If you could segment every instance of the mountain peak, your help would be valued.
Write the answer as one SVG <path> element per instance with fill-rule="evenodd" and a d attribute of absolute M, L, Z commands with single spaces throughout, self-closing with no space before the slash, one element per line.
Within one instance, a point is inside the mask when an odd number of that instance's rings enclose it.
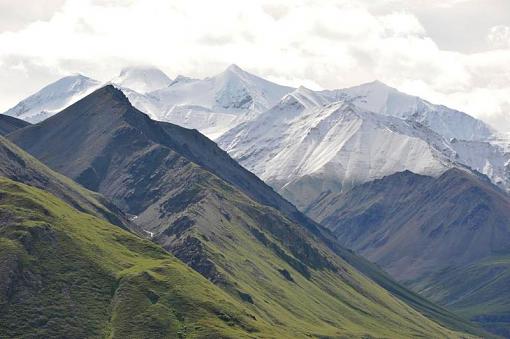
<path fill-rule="evenodd" d="M 233 80 L 237 82 L 239 81 L 243 82 L 248 79 L 255 76 L 245 71 L 235 64 L 232 64 L 227 67 L 221 72 L 214 76 L 210 78 L 205 78 L 208 79 L 213 79 L 216 81 L 231 81 Z"/>
<path fill-rule="evenodd" d="M 356 87 L 361 88 L 365 88 L 373 90 L 395 91 L 399 92 L 398 91 L 398 90 L 392 87 L 381 81 L 376 79 L 376 80 L 356 86 Z"/>
<path fill-rule="evenodd" d="M 91 78 L 81 73 L 77 72 L 76 72 L 62 78 L 63 79 L 91 79 Z"/>
<path fill-rule="evenodd" d="M 75 73 L 63 77 L 48 85 L 44 87 L 41 91 L 45 91 L 58 89 L 60 90 L 62 85 L 63 86 L 67 86 L 75 84 L 98 84 L 99 82 L 98 81 L 91 78 L 80 73 Z"/>
<path fill-rule="evenodd" d="M 236 72 L 244 72 L 244 70 L 243 70 L 236 64 L 233 64 L 229 65 L 226 69 L 226 71 L 234 72 L 238 73 Z"/>
<path fill-rule="evenodd" d="M 32 123 L 37 123 L 60 111 L 100 86 L 100 82 L 90 78 L 82 74 L 79 73 L 66 76 L 55 81 L 47 85 L 37 92 L 26 98 L 13 107 L 8 110 L 4 114 L 17 117 Z"/>
<path fill-rule="evenodd" d="M 167 86 L 171 86 L 178 83 L 185 83 L 190 82 L 196 80 L 196 79 L 182 75 L 177 75 L 177 77 Z"/>
<path fill-rule="evenodd" d="M 127 104 L 131 105 L 128 99 L 124 93 L 119 89 L 112 84 L 108 84 L 93 92 L 90 96 L 93 97 L 105 96 L 109 96 L 113 99 L 118 102 L 129 103 Z"/>
<path fill-rule="evenodd" d="M 145 65 L 140 66 L 129 66 L 122 69 L 118 77 L 111 81 L 114 83 L 118 83 L 121 87 L 126 87 L 141 93 L 151 92 L 166 87 L 171 84 L 172 80 L 161 70 L 153 66 Z"/>
<path fill-rule="evenodd" d="M 124 93 L 113 84 L 107 84 L 91 93 L 49 119 L 47 120 L 51 120 L 57 117 L 67 117 L 64 119 L 73 119 L 77 122 L 81 121 L 82 123 L 85 117 L 100 116 L 106 117 L 112 113 L 118 113 L 122 114 L 127 111 L 133 108 L 129 100 Z"/>

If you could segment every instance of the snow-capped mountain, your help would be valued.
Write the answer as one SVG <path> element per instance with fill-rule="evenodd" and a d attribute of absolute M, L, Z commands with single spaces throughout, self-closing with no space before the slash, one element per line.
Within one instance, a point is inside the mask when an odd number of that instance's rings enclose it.
<path fill-rule="evenodd" d="M 148 114 L 152 119 L 169 122 L 185 127 L 197 129 L 212 139 L 216 138 L 235 125 L 248 120 L 271 108 L 286 94 L 292 91 L 292 88 L 276 84 L 244 71 L 236 65 L 231 65 L 221 73 L 204 79 L 194 79 L 179 75 L 173 82 L 162 70 L 149 66 L 124 68 L 117 77 L 108 82 L 122 90 L 136 108 Z M 38 122 L 45 119 L 85 96 L 102 85 L 100 82 L 80 75 L 62 78 L 47 86 L 37 93 L 24 100 L 5 113 L 32 122 Z"/>
<path fill-rule="evenodd" d="M 486 140 L 494 134 L 494 130 L 480 120 L 476 119 L 465 113 L 440 105 L 435 105 L 421 98 L 403 93 L 394 88 L 390 87 L 379 81 L 375 81 L 350 88 L 334 91 L 336 98 L 348 98 L 359 107 L 365 110 L 377 113 L 394 116 L 405 119 L 411 119 L 422 123 L 441 135 L 448 138 L 455 138 L 463 140 Z"/>
<path fill-rule="evenodd" d="M 328 103 L 327 93 L 314 92 L 304 88 L 300 88 L 288 95 L 274 108 L 264 113 L 254 120 L 237 126 L 218 139 L 219 145 L 245 166 L 282 193 L 299 207 L 303 207 L 326 191 L 338 191 L 357 184 L 407 169 L 417 173 L 438 175 L 448 168 L 455 153 L 446 140 L 418 122 L 408 121 L 394 117 L 366 111 L 345 100 Z"/>
<path fill-rule="evenodd" d="M 451 147 L 456 151 L 456 160 L 488 176 L 493 183 L 507 191 L 510 192 L 510 152 L 506 144 L 499 144 L 495 142 L 481 141 L 472 141 L 452 139 L 450 142 Z"/>
<path fill-rule="evenodd" d="M 100 82 L 77 73 L 76 75 L 68 76 L 46 86 L 36 93 L 23 100 L 3 114 L 16 117 L 32 123 L 36 123 L 41 121 L 60 111 L 100 87 Z"/>
<path fill-rule="evenodd" d="M 111 82 L 121 87 L 130 89 L 142 94 L 154 91 L 169 86 L 172 81 L 164 72 L 157 68 L 149 66 L 138 66 L 136 67 L 127 67 L 121 70 L 120 75 L 111 81 Z"/>
<path fill-rule="evenodd" d="M 351 88 L 336 90 L 312 91 L 302 87 L 295 90 L 268 81 L 244 71 L 234 64 L 218 75 L 198 80 L 179 75 L 173 82 L 161 71 L 152 67 L 134 67 L 123 69 L 118 77 L 110 81 L 124 92 L 134 106 L 157 120 L 171 122 L 184 127 L 198 129 L 212 139 L 218 138 L 219 144 L 246 167 L 275 187 L 301 207 L 327 190 L 337 190 L 407 169 L 420 174 L 436 175 L 453 166 L 468 166 L 486 175 L 503 189 L 510 190 L 510 146 L 504 139 L 497 139 L 492 129 L 482 122 L 464 113 L 430 103 L 420 98 L 408 95 L 377 81 Z M 32 122 L 39 122 L 73 103 L 103 84 L 80 74 L 57 80 L 4 113 Z"/>
<path fill-rule="evenodd" d="M 453 167 L 464 168 L 468 166 L 487 175 L 502 187 L 510 189 L 510 177 L 508 169 L 508 154 L 502 148 L 485 141 L 451 139 L 436 132 L 408 108 L 424 106 L 410 104 L 399 113 L 388 107 L 375 113 L 366 108 L 377 108 L 369 99 L 374 97 L 381 98 L 386 94 L 367 96 L 363 99 L 359 96 L 351 96 L 343 91 L 312 91 L 302 87 L 283 98 L 278 105 L 254 119 L 234 127 L 217 140 L 219 145 L 246 167 L 271 185 L 299 207 L 304 208 L 323 193 L 329 191 L 339 191 L 355 185 L 398 172 L 408 170 L 420 174 L 436 176 Z M 426 116 L 430 118 L 437 112 L 432 105 Z M 449 109 L 445 108 L 439 112 L 448 112 L 440 117 L 449 117 Z M 454 127 L 455 118 L 451 124 L 446 118 L 444 125 Z M 471 126 L 481 125 L 488 129 L 482 122 L 475 121 Z M 474 119 L 466 115 L 467 126 Z M 464 117 L 453 112 L 452 117 Z M 421 99 L 413 99 L 415 104 Z M 411 98 L 402 93 L 405 99 Z M 388 87 L 375 84 L 384 89 Z M 475 133 L 471 139 L 477 139 Z"/>
<path fill-rule="evenodd" d="M 211 138 L 216 138 L 238 123 L 248 120 L 272 107 L 286 94 L 294 89 L 276 84 L 244 71 L 236 65 L 231 65 L 223 72 L 215 76 L 202 79 L 194 79 L 181 76 L 177 77 L 168 87 L 149 93 L 159 110 L 159 120 L 170 122 L 184 127 L 197 129 Z"/>

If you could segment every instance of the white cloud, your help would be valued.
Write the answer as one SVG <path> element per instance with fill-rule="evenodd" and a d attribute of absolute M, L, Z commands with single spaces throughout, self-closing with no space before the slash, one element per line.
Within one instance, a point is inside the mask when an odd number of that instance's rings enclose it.
<path fill-rule="evenodd" d="M 498 26 L 493 26 L 490 30 L 488 36 L 488 40 L 493 47 L 497 48 L 510 48 L 510 28 L 509 26 L 501 25 L 496 25 Z"/>
<path fill-rule="evenodd" d="M 118 1 L 92 0 L 86 1 L 69 0 L 48 19 L 31 23 L 18 31 L 0 33 L 0 112 L 44 83 L 71 72 L 81 72 L 103 80 L 110 79 L 124 65 L 150 63 L 160 67 L 172 76 L 179 74 L 202 77 L 221 71 L 228 64 L 235 63 L 252 72 L 293 85 L 304 84 L 311 87 L 338 88 L 378 79 L 396 87 L 467 112 L 501 126 L 500 121 L 505 122 L 510 100 L 509 47 L 503 43 L 508 36 L 504 26 L 491 30 L 488 38 L 497 49 L 471 54 L 442 50 L 412 10 L 420 0 L 408 0 L 408 9 L 376 11 L 364 0 L 320 1 L 304 0 L 210 1 L 186 0 Z M 444 4 L 450 8 L 458 5 L 459 1 L 433 1 L 439 11 Z M 407 1 L 386 0 L 388 5 Z"/>

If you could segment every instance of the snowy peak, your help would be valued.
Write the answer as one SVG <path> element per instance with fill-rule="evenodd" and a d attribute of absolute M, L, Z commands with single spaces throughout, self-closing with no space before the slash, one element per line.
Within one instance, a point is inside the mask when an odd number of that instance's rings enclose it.
<path fill-rule="evenodd" d="M 181 75 L 179 75 L 168 85 L 171 86 L 178 83 L 185 83 L 194 81 L 198 80 L 190 77 L 188 77 Z"/>
<path fill-rule="evenodd" d="M 111 81 L 123 87 L 131 89 L 140 93 L 148 93 L 168 86 L 173 82 L 164 72 L 157 68 L 150 66 L 138 66 L 134 67 L 129 67 L 122 69 L 118 77 Z"/>
<path fill-rule="evenodd" d="M 411 112 L 415 111 L 417 107 L 417 102 L 419 98 L 402 93 L 395 89 L 377 80 L 372 82 L 367 83 L 357 86 L 341 90 L 338 91 L 347 95 L 360 107 L 366 110 L 382 114 L 404 117 Z"/>
<path fill-rule="evenodd" d="M 37 93 L 38 95 L 43 96 L 48 98 L 60 96 L 62 92 L 79 92 L 83 90 L 92 86 L 96 86 L 100 84 L 100 82 L 90 78 L 81 74 L 75 74 L 68 76 L 64 77 L 46 86 Z"/>
<path fill-rule="evenodd" d="M 129 96 L 136 107 L 148 107 L 149 114 L 157 119 L 173 123 L 188 128 L 196 129 L 213 139 L 221 135 L 234 126 L 255 117 L 271 108 L 286 94 L 292 91 L 292 88 L 276 84 L 244 71 L 238 65 L 231 65 L 222 72 L 214 76 L 201 79 L 195 79 L 179 76 L 167 87 L 151 92 L 141 105 L 141 100 L 135 100 Z"/>
<path fill-rule="evenodd" d="M 218 109 L 235 110 L 261 112 L 270 108 L 276 104 L 284 95 L 292 91 L 292 88 L 278 85 L 243 70 L 238 65 L 232 64 L 226 68 L 223 72 L 209 79 L 214 83 L 215 93 L 215 99 Z"/>
<path fill-rule="evenodd" d="M 237 65 L 235 64 L 231 64 L 226 68 L 224 72 L 228 72 L 238 74 L 250 74 L 246 72 Z"/>
<path fill-rule="evenodd" d="M 181 76 L 171 83 L 171 86 L 150 93 L 164 103 L 167 112 L 175 106 L 187 105 L 200 106 L 215 112 L 235 114 L 253 112 L 251 111 L 261 112 L 271 108 L 284 95 L 292 90 L 292 88 L 281 86 L 258 77 L 243 70 L 238 65 L 231 65 L 222 72 L 214 76 L 203 79 L 193 79 Z"/>
<path fill-rule="evenodd" d="M 365 110 L 381 114 L 393 116 L 405 119 L 409 119 L 420 122 L 447 138 L 455 138 L 463 140 L 486 140 L 492 136 L 494 132 L 493 129 L 481 121 L 472 117 L 467 114 L 439 105 L 435 105 L 418 97 L 403 93 L 379 81 L 376 81 L 337 91 L 339 96 L 343 96 L 350 99 L 353 103 Z"/>
<path fill-rule="evenodd" d="M 32 123 L 36 123 L 43 120 L 70 105 L 96 89 L 100 86 L 100 82 L 80 74 L 67 76 L 56 81 L 46 86 L 39 91 L 20 102 L 15 106 L 3 114 L 14 116 Z"/>
<path fill-rule="evenodd" d="M 311 90 L 303 86 L 301 86 L 288 95 L 291 96 L 297 100 L 300 104 L 309 109 L 318 108 L 322 107 L 334 101 L 330 98 L 323 92 L 319 92 Z"/>

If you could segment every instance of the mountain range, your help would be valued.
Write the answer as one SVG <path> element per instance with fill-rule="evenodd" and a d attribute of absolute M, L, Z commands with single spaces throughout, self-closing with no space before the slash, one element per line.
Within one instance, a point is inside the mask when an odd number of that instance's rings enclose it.
<path fill-rule="evenodd" d="M 123 91 L 135 107 L 146 113 L 153 119 L 170 122 L 189 128 L 197 129 L 211 138 L 217 137 L 236 124 L 245 121 L 270 108 L 284 95 L 294 89 L 276 84 L 244 71 L 236 65 L 231 65 L 222 72 L 214 76 L 203 79 L 196 79 L 178 75 L 173 81 L 161 70 L 148 66 L 133 66 L 122 69 L 119 75 L 106 83 L 114 84 Z M 78 74 L 60 79 L 25 99 L 4 113 L 33 123 L 40 122 L 77 101 L 101 86 L 101 82 Z"/>
<path fill-rule="evenodd" d="M 478 333 L 471 325 L 404 289 L 362 259 L 347 252 L 336 244 L 334 237 L 326 230 L 303 215 L 255 176 L 238 165 L 214 144 L 197 132 L 153 120 L 132 106 L 124 94 L 112 86 L 105 86 L 45 121 L 13 132 L 8 137 L 47 165 L 92 190 L 99 192 L 118 206 L 153 240 L 217 286 L 233 300 L 247 308 L 252 328 L 229 316 L 234 327 L 258 332 L 264 323 L 271 324 L 276 337 L 364 335 L 402 337 L 436 333 L 440 336 L 457 336 L 450 329 Z"/>
<path fill-rule="evenodd" d="M 436 176 L 453 167 L 468 167 L 485 174 L 495 183 L 506 190 L 510 189 L 510 154 L 505 147 L 490 140 L 496 135 L 490 127 L 466 114 L 431 104 L 421 99 L 401 93 L 379 82 L 375 82 L 345 90 L 316 92 L 302 87 L 287 95 L 272 109 L 229 130 L 218 139 L 218 144 L 248 169 L 270 184 L 285 197 L 302 209 L 322 194 L 329 191 L 339 192 L 360 184 L 401 171 L 408 170 L 420 174 Z M 392 109 L 394 105 L 400 107 L 400 111 Z"/>
<path fill-rule="evenodd" d="M 196 129 L 214 140 L 242 165 L 268 183 L 301 209 L 325 191 L 337 191 L 404 170 L 410 170 L 419 174 L 436 176 L 453 167 L 469 167 L 486 175 L 496 184 L 506 190 L 510 190 L 510 160 L 509 143 L 485 123 L 466 114 L 401 92 L 378 81 L 346 89 L 314 91 L 301 87 L 296 89 L 275 84 L 247 72 L 233 64 L 219 74 L 201 80 L 178 75 L 173 81 L 161 71 L 153 67 L 138 66 L 123 69 L 119 76 L 109 81 L 123 91 L 133 105 L 155 120 L 169 122 L 188 128 Z M 100 82 L 80 75 L 59 79 L 4 113 L 32 122 L 38 122 L 98 88 Z M 298 154 L 300 149 L 307 149 L 309 157 L 299 160 Z"/>
<path fill-rule="evenodd" d="M 4 156 L 9 164 L 1 175 L 47 191 L 79 211 L 104 220 L 154 242 L 209 280 L 235 303 L 248 308 L 252 319 L 264 322 L 238 326 L 241 331 L 262 331 L 266 324 L 289 336 L 458 336 L 450 330 L 486 335 L 462 319 L 469 319 L 499 335 L 509 337 L 508 270 L 510 162 L 509 143 L 486 124 L 462 112 L 405 94 L 378 81 L 346 89 L 317 91 L 276 85 L 232 65 L 216 76 L 199 80 L 180 76 L 173 80 L 153 67 L 129 67 L 107 85 L 80 75 L 56 81 L 5 113 L 39 123 L 32 125 L 5 116 L 2 133 L 21 148 L 4 141 Z M 430 299 L 464 317 L 459 318 L 426 300 Z M 21 147 L 53 170 L 27 155 L 12 158 L 12 154 L 24 154 Z M 30 175 L 21 174 L 24 162 L 30 163 Z"/>

